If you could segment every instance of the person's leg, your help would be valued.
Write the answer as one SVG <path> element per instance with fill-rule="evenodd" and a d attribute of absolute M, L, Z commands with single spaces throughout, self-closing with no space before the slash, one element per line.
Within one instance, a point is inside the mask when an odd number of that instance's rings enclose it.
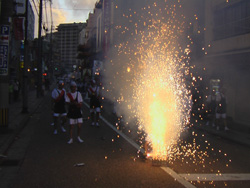
<path fill-rule="evenodd" d="M 62 114 L 61 119 L 61 128 L 62 132 L 66 132 L 65 128 L 65 124 L 67 120 L 66 115 Z"/>
<path fill-rule="evenodd" d="M 220 122 L 220 118 L 221 118 L 219 113 L 216 113 L 216 127 L 217 125 L 216 129 L 219 130 L 220 126 L 219 128 Z"/>
<path fill-rule="evenodd" d="M 74 119 L 70 119 L 69 122 L 70 129 L 69 132 L 70 140 L 69 138 L 68 144 L 74 143 L 73 142 L 73 135 L 74 123 L 75 125 Z"/>
<path fill-rule="evenodd" d="M 90 100 L 90 111 L 91 125 L 94 126 L 95 124 L 95 113 L 94 115 L 95 111 L 95 107 L 94 104 L 92 97 Z"/>
<path fill-rule="evenodd" d="M 225 130 L 228 131 L 229 129 L 227 125 L 227 120 L 225 119 L 227 118 L 223 119 L 223 122 Z"/>
<path fill-rule="evenodd" d="M 82 118 L 80 118 L 76 121 L 78 121 L 77 124 L 78 128 L 77 133 L 78 137 L 77 137 L 79 142 L 82 143 L 83 141 L 80 137 L 81 130 L 82 122 Z"/>
<path fill-rule="evenodd" d="M 91 123 L 92 121 L 91 125 L 95 125 L 95 114 L 94 109 L 91 109 L 90 113 L 91 119 Z"/>
<path fill-rule="evenodd" d="M 99 126 L 99 120 L 100 114 L 101 110 L 100 112 L 100 107 L 98 107 L 95 109 L 96 119 L 96 126 Z"/>
<path fill-rule="evenodd" d="M 213 127 L 217 126 L 215 124 L 215 118 L 216 120 L 215 116 L 215 112 L 214 115 L 213 113 L 211 119 L 212 117 L 212 122 L 211 120 L 212 124 L 212 128 Z"/>
<path fill-rule="evenodd" d="M 77 124 L 78 127 L 77 132 L 77 136 L 80 137 L 81 127 L 82 124 L 80 123 Z"/>
<path fill-rule="evenodd" d="M 224 127 L 224 128 L 227 132 L 229 129 L 227 125 L 227 123 L 226 114 L 222 114 L 222 119 Z"/>
<path fill-rule="evenodd" d="M 96 126 L 100 127 L 99 126 L 99 117 L 100 113 L 96 111 L 95 113 L 96 119 Z"/>
<path fill-rule="evenodd" d="M 55 113 L 53 117 L 54 121 L 54 134 L 57 134 L 58 122 L 58 117 Z"/>

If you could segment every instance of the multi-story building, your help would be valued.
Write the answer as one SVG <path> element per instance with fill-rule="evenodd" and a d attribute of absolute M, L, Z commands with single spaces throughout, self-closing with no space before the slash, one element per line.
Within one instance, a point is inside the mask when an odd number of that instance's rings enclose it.
<path fill-rule="evenodd" d="M 10 63 L 9 65 L 10 69 L 9 71 L 10 75 L 10 79 L 15 79 L 13 78 L 21 79 L 20 64 L 21 55 L 22 56 L 24 56 L 23 47 L 23 42 L 25 38 L 25 15 L 26 9 L 25 0 L 15 0 L 16 4 L 12 3 L 11 9 L 15 11 L 10 13 L 9 18 L 9 19 L 11 26 L 13 32 L 11 33 L 12 35 L 10 42 L 11 47 L 10 50 Z M 27 39 L 28 41 L 32 41 L 34 40 L 34 36 L 35 18 L 34 12 L 30 1 L 26 1 L 28 2 L 28 12 L 27 19 L 28 17 L 27 34 Z M 27 66 L 28 67 L 33 58 L 31 54 L 31 49 L 29 45 L 28 48 L 28 56 L 26 64 Z M 4 9 L 5 15 L 8 15 L 8 9 Z M 6 6 L 6 1 L 5 4 Z"/>
<path fill-rule="evenodd" d="M 246 0 L 207 0 L 205 1 L 193 0 L 187 2 L 183 1 L 186 13 L 187 23 L 192 23 L 192 28 L 188 32 L 192 31 L 191 36 L 194 41 L 194 49 L 192 59 L 193 63 L 197 65 L 197 74 L 204 78 L 202 84 L 211 91 L 213 88 L 219 90 L 220 87 L 225 87 L 227 90 L 228 106 L 228 114 L 234 121 L 242 124 L 249 125 L 250 105 L 246 102 L 249 95 L 250 97 L 250 88 L 248 82 L 250 75 L 250 64 L 248 63 L 250 55 L 250 1 Z M 114 45 L 126 40 L 131 37 L 130 32 L 125 32 L 121 33 L 120 31 L 133 30 L 135 20 L 139 20 L 140 11 L 146 7 L 148 3 L 154 3 L 150 0 L 141 3 L 130 0 L 100 0 L 102 7 L 101 17 L 102 21 L 98 26 L 98 20 L 94 15 L 95 12 L 89 15 L 87 30 L 86 35 L 89 40 L 94 37 L 97 48 L 98 42 L 98 27 L 103 28 L 101 37 L 103 42 L 101 43 L 104 59 L 107 58 L 109 53 Z M 202 96 L 203 100 L 208 93 L 204 90 L 204 96 Z"/>
<path fill-rule="evenodd" d="M 57 28 L 58 31 L 57 36 L 57 42 L 59 49 L 61 60 L 62 65 L 64 65 L 66 70 L 71 71 L 73 71 L 72 70 L 74 66 L 78 66 L 79 62 L 79 61 L 77 58 L 78 53 L 79 37 L 79 33 L 84 25 L 83 23 L 71 23 L 67 24 L 60 24 Z"/>
<path fill-rule="evenodd" d="M 101 52 L 102 50 L 103 34 L 102 17 L 102 2 L 100 1 L 97 3 L 96 4 L 93 13 L 89 13 L 89 16 L 87 22 L 85 37 L 85 43 L 87 46 L 91 46 L 92 50 L 92 53 L 96 54 L 94 55 L 96 56 L 92 58 L 97 58 L 97 54 Z"/>
<path fill-rule="evenodd" d="M 86 42 L 86 27 L 87 26 L 83 27 L 81 31 L 79 33 L 79 45 L 84 45 Z"/>
<path fill-rule="evenodd" d="M 205 10 L 206 10 L 205 17 L 206 32 L 205 35 L 205 49 L 208 53 L 205 57 L 205 66 L 207 70 L 207 78 L 212 87 L 209 88 L 221 86 L 227 88 L 228 109 L 228 116 L 232 117 L 234 121 L 249 126 L 243 126 L 249 128 L 250 124 L 250 106 L 248 100 L 250 93 L 249 81 L 250 79 L 250 65 L 249 61 L 250 57 L 250 0 L 232 0 L 228 1 L 224 0 L 207 0 Z"/>
<path fill-rule="evenodd" d="M 33 39 L 34 41 L 34 33 L 35 29 L 34 31 L 35 23 L 35 17 L 33 9 L 30 3 L 30 1 L 27 2 L 29 2 L 28 9 L 28 32 L 27 30 L 28 34 L 27 32 L 28 40 L 32 41 Z"/>

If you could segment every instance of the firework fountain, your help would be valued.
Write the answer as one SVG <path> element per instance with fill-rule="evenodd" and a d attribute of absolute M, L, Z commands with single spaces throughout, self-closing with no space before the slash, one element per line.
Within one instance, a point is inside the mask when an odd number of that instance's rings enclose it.
<path fill-rule="evenodd" d="M 202 81 L 202 77 L 194 75 L 195 66 L 189 56 L 194 44 L 191 36 L 187 35 L 187 31 L 192 24 L 186 18 L 180 0 L 167 0 L 155 3 L 153 0 L 149 0 L 137 5 L 135 1 L 127 1 L 128 5 L 134 4 L 130 9 L 124 10 L 123 17 L 115 27 L 114 36 L 114 47 L 110 52 L 106 61 L 103 74 L 104 91 L 105 97 L 112 101 L 116 108 L 116 112 L 119 117 L 118 119 L 123 119 L 128 128 L 128 133 L 137 132 L 141 146 L 145 147 L 144 143 L 149 143 L 151 151 L 148 156 L 159 165 L 167 163 L 175 168 L 175 165 L 183 167 L 194 167 L 196 171 L 216 173 L 219 177 L 221 174 L 219 157 L 224 157 L 224 163 L 227 168 L 232 161 L 222 150 L 210 144 L 205 134 L 198 135 L 192 126 L 203 120 L 202 116 L 193 112 L 191 115 L 201 119 L 194 119 L 194 124 L 189 122 L 192 105 L 192 101 L 197 102 L 196 98 L 192 100 L 191 89 L 198 94 L 200 92 L 196 85 L 198 81 Z M 182 136 L 183 130 L 188 136 L 185 140 Z M 198 19 L 197 15 L 193 15 L 196 21 Z M 206 56 L 205 48 L 201 48 Z M 218 157 L 216 160 L 210 155 Z M 117 124 L 117 129 L 122 129 Z M 185 131 L 187 127 L 191 131 Z M 214 185 L 213 180 L 209 184 Z M 197 111 L 202 110 L 198 107 Z"/>
<path fill-rule="evenodd" d="M 177 143 L 182 131 L 188 123 L 191 107 L 190 83 L 188 82 L 189 74 L 189 49 L 192 42 L 188 36 L 185 36 L 185 17 L 177 14 L 182 5 L 178 4 L 165 2 L 164 5 L 155 3 L 142 8 L 140 13 L 130 10 L 129 15 L 124 15 L 128 20 L 130 27 L 126 26 L 117 26 L 117 32 L 121 32 L 122 38 L 126 38 L 122 35 L 130 36 L 120 43 L 116 45 L 109 60 L 106 64 L 104 75 L 106 96 L 113 100 L 119 107 L 124 118 L 128 121 L 136 118 L 138 128 L 145 133 L 141 138 L 145 137 L 147 141 L 151 143 L 152 150 L 151 157 L 158 160 L 165 160 L 171 156 Z"/>

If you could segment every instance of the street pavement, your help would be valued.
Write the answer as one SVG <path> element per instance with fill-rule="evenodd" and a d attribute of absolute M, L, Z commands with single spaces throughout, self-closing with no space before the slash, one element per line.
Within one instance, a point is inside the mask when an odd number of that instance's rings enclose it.
<path fill-rule="evenodd" d="M 22 99 L 23 98 L 19 97 L 19 100 L 15 102 L 13 100 L 12 102 L 9 106 L 9 124 L 7 128 L 1 128 L 0 131 L 0 158 L 4 157 L 6 152 L 12 143 L 15 139 L 15 138 L 28 122 L 30 118 L 36 111 L 46 98 L 44 96 L 39 98 L 37 97 L 37 93 L 35 89 L 28 91 L 28 112 L 26 113 L 22 113 L 23 106 Z M 51 92 L 49 91 L 45 91 L 44 95 L 46 95 Z"/>
<path fill-rule="evenodd" d="M 9 181 L 12 178 L 6 178 L 1 172 L 1 165 L 5 160 L 9 158 L 8 154 L 8 150 L 16 139 L 18 139 L 19 134 L 25 127 L 36 113 L 39 108 L 51 94 L 51 91 L 45 91 L 45 96 L 43 97 L 37 98 L 35 89 L 34 91 L 29 91 L 28 105 L 28 109 L 29 113 L 23 114 L 22 111 L 22 102 L 21 100 L 17 102 L 10 104 L 9 108 L 10 112 L 9 125 L 8 129 L 0 133 L 0 182 Z M 204 121 L 204 123 L 199 123 L 195 128 L 209 133 L 230 141 L 240 144 L 245 145 L 250 147 L 250 137 L 248 132 L 239 130 L 234 124 L 230 124 L 230 131 L 218 131 L 214 128 L 210 126 L 206 126 Z M 108 139 L 100 135 L 99 135 L 101 140 Z M 2 185 L 8 185 L 8 182 L 7 182 Z M 94 152 L 93 150 L 89 152 Z M 52 122 L 48 122 L 48 124 L 50 123 Z M 104 123 L 106 122 L 101 122 Z M 11 161 L 14 162 L 16 161 Z M 83 161 L 78 161 L 81 162 Z"/>
<path fill-rule="evenodd" d="M 156 168 L 143 160 L 137 158 L 137 149 L 130 145 L 120 136 L 102 121 L 99 128 L 91 126 L 90 121 L 84 121 L 81 133 L 81 138 L 85 141 L 82 143 L 78 143 L 75 138 L 73 144 L 67 144 L 69 127 L 66 127 L 67 133 L 59 131 L 57 135 L 53 135 L 53 126 L 51 126 L 52 116 L 51 117 L 50 97 L 48 93 L 41 105 L 32 115 L 29 121 L 15 139 L 16 139 L 6 153 L 8 160 L 13 164 L 1 165 L 1 173 L 0 188 L 45 187 L 66 187 L 121 187 L 173 187 L 180 188 L 184 186 L 177 182 L 172 177 L 159 168 Z M 89 115 L 89 109 L 84 105 L 82 110 L 84 117 Z M 9 182 L 4 184 L 4 180 Z"/>
<path fill-rule="evenodd" d="M 23 128 L 26 125 L 33 113 L 35 113 L 39 106 L 43 103 L 44 97 L 37 98 L 36 94 L 36 90 L 32 90 L 34 91 L 29 91 L 28 100 L 28 113 L 22 113 L 22 101 L 20 98 L 18 102 L 13 102 L 9 107 L 9 124 L 8 129 L 3 132 L 0 132 L 1 137 L 0 138 L 0 155 L 2 158 L 5 154 L 11 143 L 12 143 L 16 136 Z M 243 130 L 239 130 L 239 128 L 236 124 L 232 124 L 234 123 L 229 124 L 230 131 L 217 131 L 214 127 L 205 125 L 206 122 L 200 122 L 194 127 L 200 130 L 206 131 L 211 134 L 216 135 L 222 138 L 241 144 L 246 145 L 250 147 L 250 135 L 247 131 Z M 45 91 L 45 95 L 49 94 L 50 96 L 51 92 L 49 91 Z"/>

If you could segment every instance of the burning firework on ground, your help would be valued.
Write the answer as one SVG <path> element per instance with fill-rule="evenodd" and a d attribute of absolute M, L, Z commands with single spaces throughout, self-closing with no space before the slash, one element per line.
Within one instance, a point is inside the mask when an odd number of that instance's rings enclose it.
<path fill-rule="evenodd" d="M 143 67 L 137 72 L 135 82 L 135 103 L 136 113 L 140 123 L 142 124 L 147 134 L 147 138 L 151 144 L 153 158 L 164 159 L 169 153 L 172 145 L 175 145 L 184 126 L 186 125 L 191 107 L 191 99 L 184 73 L 189 71 L 186 65 L 187 60 L 180 45 L 178 43 L 178 37 L 173 35 L 181 34 L 181 28 L 176 29 L 176 26 L 168 25 L 172 22 L 163 23 L 160 21 L 154 21 L 150 27 L 149 32 L 145 35 L 142 36 L 142 41 L 151 41 L 151 44 L 139 46 L 139 53 L 142 54 L 139 60 Z"/>
<path fill-rule="evenodd" d="M 179 5 L 172 4 L 159 8 L 155 2 L 153 5 L 142 8 L 143 10 L 141 14 L 131 10 L 129 16 L 123 15 L 129 19 L 136 18 L 131 28 L 119 25 L 118 30 L 123 27 L 127 30 L 120 32 L 124 35 L 129 35 L 125 32 L 130 32 L 130 37 L 125 41 L 116 46 L 117 54 L 116 58 L 110 59 L 111 68 L 115 73 L 108 83 L 111 85 L 109 91 L 113 92 L 115 100 L 118 101 L 120 108 L 124 111 L 130 111 L 129 115 L 125 116 L 131 118 L 136 117 L 139 127 L 146 133 L 145 137 L 151 144 L 153 158 L 161 159 L 165 159 L 171 151 L 172 146 L 176 144 L 179 137 L 180 133 L 188 121 L 191 105 L 191 97 L 187 80 L 189 71 L 188 68 L 188 48 L 191 40 L 184 35 L 184 17 L 176 14 L 176 10 L 182 7 Z"/>
<path fill-rule="evenodd" d="M 196 144 L 195 133 L 191 136 L 195 138 L 189 143 L 180 140 L 180 135 L 189 122 L 189 118 L 192 104 L 191 95 L 191 89 L 194 76 L 189 69 L 193 69 L 189 64 L 189 54 L 193 43 L 191 37 L 185 34 L 185 16 L 180 13 L 182 8 L 180 3 L 169 3 L 166 1 L 160 5 L 156 3 L 141 8 L 139 12 L 131 9 L 123 16 L 126 21 L 127 18 L 127 25 L 120 25 L 116 26 L 116 33 L 119 33 L 117 38 L 122 39 L 127 39 L 115 45 L 115 49 L 109 55 L 110 59 L 105 64 L 104 80 L 105 84 L 106 97 L 112 100 L 116 106 L 117 113 L 121 115 L 126 122 L 135 120 L 142 140 L 149 142 L 152 149 L 150 155 L 153 159 L 160 160 L 164 160 L 168 159 L 170 163 L 176 160 L 186 160 L 186 158 L 192 159 L 196 164 L 204 164 L 205 159 L 209 157 L 207 152 L 208 148 L 202 149 Z"/>

